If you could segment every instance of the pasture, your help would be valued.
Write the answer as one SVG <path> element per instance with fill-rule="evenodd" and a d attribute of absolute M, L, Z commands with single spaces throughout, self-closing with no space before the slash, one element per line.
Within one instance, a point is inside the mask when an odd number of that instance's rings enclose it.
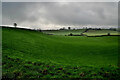
<path fill-rule="evenodd" d="M 43 32 L 47 34 L 60 35 L 67 35 L 71 33 L 75 34 L 79 34 L 85 31 L 85 29 L 80 29 L 78 30 L 44 30 Z"/>
<path fill-rule="evenodd" d="M 110 35 L 120 35 L 120 32 L 117 31 L 114 31 L 114 30 L 109 30 L 109 29 L 101 29 L 101 30 L 88 30 L 87 32 L 86 29 L 78 29 L 78 30 L 46 30 L 42 32 L 46 33 L 46 34 L 53 34 L 53 35 L 67 35 L 71 33 L 75 35 L 80 35 L 82 32 L 84 35 L 87 35 L 87 36 L 107 35 L 108 33 L 110 33 Z M 86 32 L 85 31 L 86 31 Z"/>
<path fill-rule="evenodd" d="M 17 78 L 15 79 L 22 78 L 92 78 L 109 79 L 113 78 L 116 79 L 120 77 L 119 75 L 119 71 L 118 73 L 119 67 L 117 67 L 118 63 L 118 37 L 116 36 L 93 37 L 81 36 L 57 36 L 60 35 L 66 35 L 72 31 L 75 34 L 80 34 L 80 33 L 85 30 L 80 30 L 74 31 L 76 30 L 66 31 L 58 31 L 60 32 L 54 31 L 48 33 L 53 33 L 57 35 L 48 35 L 43 32 L 32 31 L 28 30 L 23 30 L 15 28 L 3 28 L 2 35 L 2 44 L 3 65 L 3 78 Z M 89 31 L 83 34 L 92 35 L 94 34 L 92 33 L 106 34 L 107 32 L 108 31 L 103 31 L 104 33 L 100 32 Z M 112 35 L 117 33 L 113 31 Z"/>

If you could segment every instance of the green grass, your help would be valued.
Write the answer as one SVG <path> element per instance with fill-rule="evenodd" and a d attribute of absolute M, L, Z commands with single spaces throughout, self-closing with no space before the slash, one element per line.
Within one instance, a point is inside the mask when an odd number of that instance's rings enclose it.
<path fill-rule="evenodd" d="M 3 34 L 2 32 L 3 38 L 2 45 L 3 53 L 3 78 L 24 78 L 28 77 L 39 78 L 37 77 L 44 78 L 102 78 L 100 79 L 107 78 L 116 78 L 116 80 L 119 76 L 118 67 L 117 68 L 118 58 L 118 37 L 114 36 L 99 37 L 95 37 L 75 36 L 67 36 L 47 35 L 40 32 L 24 30 L 9 28 L 3 28 Z"/>
<path fill-rule="evenodd" d="M 83 34 L 85 34 L 89 36 L 102 35 L 107 35 L 109 32 L 111 36 L 112 35 L 120 35 L 120 32 L 115 31 L 111 30 L 106 30 L 108 29 L 104 30 L 87 30 L 89 31 Z"/>
<path fill-rule="evenodd" d="M 109 33 L 112 35 L 120 35 L 120 32 L 107 29 L 97 30 L 89 30 L 86 32 L 83 31 L 85 31 L 85 29 L 79 29 L 77 30 L 52 30 L 54 31 L 50 30 L 52 31 L 49 30 L 43 31 L 44 33 L 56 35 L 67 35 L 71 33 L 75 35 L 79 35 L 83 32 L 84 32 L 84 33 L 82 33 L 89 36 L 102 35 L 107 35 Z"/>
<path fill-rule="evenodd" d="M 80 35 L 83 31 L 84 33 L 85 29 L 80 29 L 78 30 L 54 30 L 48 31 L 50 30 L 46 31 L 48 30 L 42 32 L 44 32 L 45 33 L 57 35 L 66 35 L 71 34 L 69 33 Z"/>

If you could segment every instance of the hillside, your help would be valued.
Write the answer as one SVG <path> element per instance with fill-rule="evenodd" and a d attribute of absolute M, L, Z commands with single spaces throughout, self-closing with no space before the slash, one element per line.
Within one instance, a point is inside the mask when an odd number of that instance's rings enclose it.
<path fill-rule="evenodd" d="M 104 79 L 104 72 L 102 73 L 103 75 L 98 74 L 102 66 L 105 72 L 106 70 L 110 73 L 109 78 L 112 74 L 112 72 L 116 71 L 117 67 L 118 59 L 118 37 L 114 36 L 98 37 L 70 36 L 47 35 L 41 32 L 32 31 L 13 28 L 3 28 L 2 38 L 3 50 L 3 77 L 14 78 L 21 78 L 25 77 L 29 75 L 30 77 L 32 76 L 33 78 L 37 76 L 44 78 L 48 77 L 49 78 L 74 77 L 93 78 L 99 77 Z M 113 74 L 117 75 L 115 76 L 111 76 L 114 78 L 119 77 L 117 72 Z M 93 75 L 96 74 L 96 76 Z M 67 70 L 68 72 L 65 71 Z"/>
<path fill-rule="evenodd" d="M 67 35 L 71 33 L 74 34 L 78 35 L 79 34 L 85 31 L 85 29 L 80 29 L 76 30 L 44 30 L 43 32 L 47 34 L 60 35 Z"/>
<path fill-rule="evenodd" d="M 93 36 L 106 35 L 109 33 L 111 34 L 109 35 L 120 35 L 120 32 L 117 30 L 103 29 L 98 30 L 92 29 L 77 29 L 75 30 L 43 30 L 43 32 L 47 34 L 58 35 L 69 35 L 71 33 L 74 35 L 80 35 L 82 33 L 85 35 L 89 36 Z"/>

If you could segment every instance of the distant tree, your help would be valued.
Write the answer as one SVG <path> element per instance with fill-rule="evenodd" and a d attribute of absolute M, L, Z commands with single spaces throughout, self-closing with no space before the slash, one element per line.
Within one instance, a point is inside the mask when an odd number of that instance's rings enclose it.
<path fill-rule="evenodd" d="M 106 34 L 109 36 L 110 34 L 111 33 Z"/>
<path fill-rule="evenodd" d="M 61 28 L 58 30 L 65 30 L 65 27 Z"/>
<path fill-rule="evenodd" d="M 116 30 L 115 28 L 109 28 L 109 30 L 117 31 Z"/>
<path fill-rule="evenodd" d="M 69 31 L 71 28 L 72 27 L 68 27 Z"/>
<path fill-rule="evenodd" d="M 75 28 L 72 29 L 75 30 Z"/>
<path fill-rule="evenodd" d="M 40 29 L 37 30 L 40 32 L 42 32 L 42 30 Z"/>
<path fill-rule="evenodd" d="M 65 27 L 63 27 L 63 30 L 65 30 Z"/>
<path fill-rule="evenodd" d="M 89 30 L 95 30 L 91 28 L 88 28 Z M 87 29 L 87 28 L 86 28 Z"/>
<path fill-rule="evenodd" d="M 101 28 L 98 28 L 98 30 L 101 30 Z"/>
<path fill-rule="evenodd" d="M 68 35 L 72 36 L 74 34 L 71 33 Z"/>
<path fill-rule="evenodd" d="M 18 23 L 14 23 L 15 28 L 16 28 L 17 24 Z"/>

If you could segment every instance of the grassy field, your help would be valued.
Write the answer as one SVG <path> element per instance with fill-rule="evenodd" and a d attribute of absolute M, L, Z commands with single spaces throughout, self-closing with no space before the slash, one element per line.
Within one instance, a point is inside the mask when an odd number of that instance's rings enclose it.
<path fill-rule="evenodd" d="M 79 35 L 81 33 L 85 31 L 85 29 L 81 29 L 77 30 L 46 30 L 42 32 L 49 34 L 48 33 L 50 34 L 57 35 L 67 35 L 71 33 Z"/>
<path fill-rule="evenodd" d="M 3 37 L 2 45 L 3 49 L 2 53 L 3 57 L 3 78 L 97 78 L 104 79 L 113 78 L 117 80 L 120 76 L 119 77 L 120 73 L 117 71 L 120 69 L 117 65 L 118 61 L 118 37 L 114 36 L 96 37 L 76 36 L 67 36 L 47 35 L 46 34 L 39 32 L 26 30 L 22 30 L 13 28 L 3 28 L 3 33 L 2 39 Z"/>
<path fill-rule="evenodd" d="M 108 29 L 104 30 L 89 30 L 87 31 L 89 32 L 83 33 L 89 36 L 100 35 L 107 35 L 109 32 L 111 36 L 112 35 L 120 35 L 120 32 L 115 31 L 111 30 L 106 30 Z"/>
<path fill-rule="evenodd" d="M 80 29 L 76 30 L 57 30 L 51 31 L 53 30 L 49 31 L 51 30 L 42 31 L 47 34 L 60 35 L 67 35 L 71 33 L 75 35 L 80 35 L 82 33 L 88 36 L 94 36 L 97 35 L 95 36 L 100 35 L 108 35 L 106 34 L 110 33 L 110 35 L 120 35 L 120 32 L 107 29 L 97 30 L 88 30 L 87 32 L 83 32 L 86 30 L 84 29 Z"/>

